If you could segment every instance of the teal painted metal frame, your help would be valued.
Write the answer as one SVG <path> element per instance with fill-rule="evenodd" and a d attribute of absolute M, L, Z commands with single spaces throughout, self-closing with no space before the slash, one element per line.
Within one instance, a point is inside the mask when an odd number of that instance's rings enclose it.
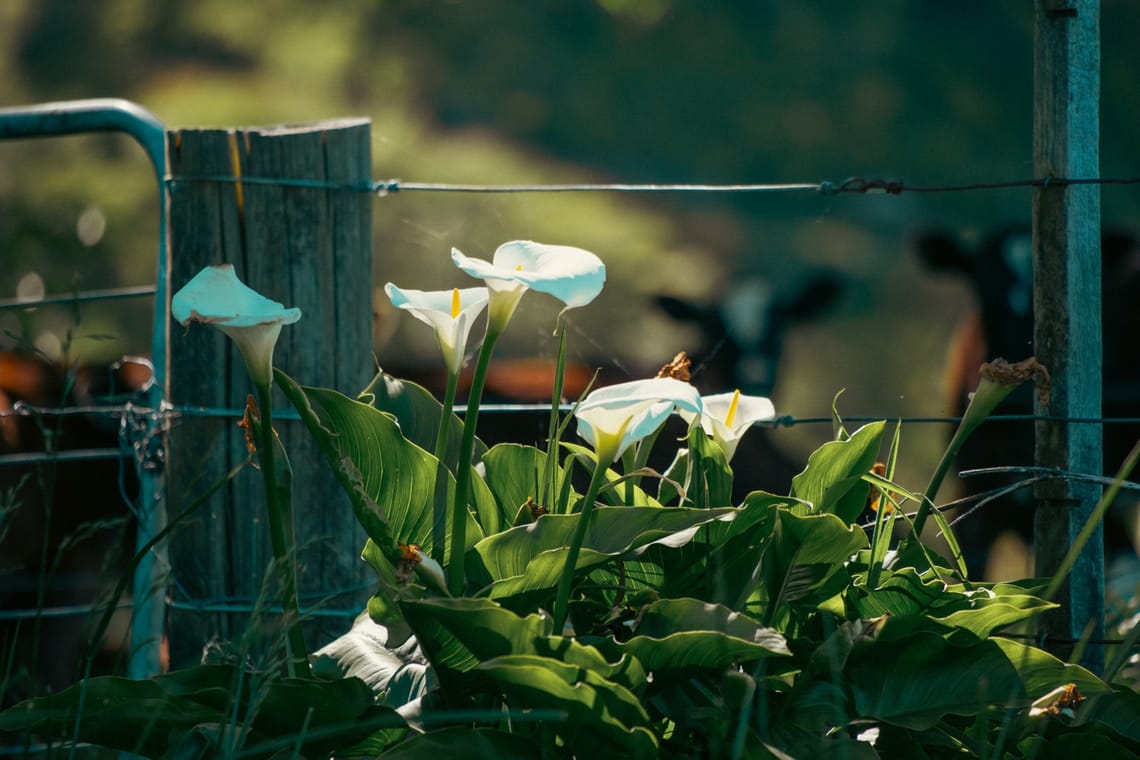
<path fill-rule="evenodd" d="M 149 390 L 144 449 L 141 457 L 137 547 L 141 549 L 165 527 L 164 418 L 161 413 L 166 405 L 169 285 L 168 238 L 166 179 L 166 128 L 153 113 L 132 102 L 120 99 L 87 99 L 0 109 L 0 140 L 49 137 L 104 132 L 122 132 L 134 138 L 143 148 L 154 170 L 159 200 L 159 233 L 151 354 L 155 381 Z M 131 630 L 131 650 L 128 672 L 132 678 L 146 678 L 160 671 L 160 648 L 164 632 L 165 600 L 161 567 L 154 550 L 145 553 L 136 567 L 133 585 L 134 602 Z"/>

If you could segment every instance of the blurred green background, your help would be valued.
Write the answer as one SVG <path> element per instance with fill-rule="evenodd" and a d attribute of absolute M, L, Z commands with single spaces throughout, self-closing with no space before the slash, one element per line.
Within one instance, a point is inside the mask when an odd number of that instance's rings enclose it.
<path fill-rule="evenodd" d="M 831 0 L 815 3 L 651 0 L 581 0 L 577 2 L 342 0 L 338 2 L 193 0 L 4 0 L 0 5 L 0 106 L 106 96 L 133 99 L 172 127 L 248 127 L 363 115 L 372 118 L 374 178 L 448 183 L 681 182 L 700 183 L 837 182 L 854 175 L 934 185 L 1026 179 L 1032 176 L 1032 4 L 965 0 L 954 3 Z M 523 238 L 590 248 L 608 262 L 609 285 L 596 304 L 574 315 L 570 349 L 578 359 L 638 374 L 695 345 L 697 334 L 658 313 L 650 299 L 661 292 L 712 303 L 742 274 L 760 275 L 787 291 L 817 267 L 842 271 L 848 280 L 842 303 L 822 319 L 791 331 L 774 398 L 779 414 L 827 417 L 836 391 L 844 414 L 895 418 L 945 415 L 941 369 L 950 332 L 970 302 L 964 284 L 923 274 L 906 250 L 913 231 L 932 223 L 975 235 L 996 224 L 1030 219 L 1029 189 L 927 195 L 709 194 L 449 194 L 403 192 L 375 199 L 375 283 L 428 288 L 466 284 L 449 264 L 450 247 L 487 257 L 500 242 Z M 126 139 L 106 136 L 0 143 L 0 298 L 152 282 L 158 201 L 142 150 Z M 1133 0 L 1102 0 L 1102 175 L 1140 176 L 1135 127 L 1140 123 L 1140 5 Z M 44 349 L 100 360 L 149 351 L 149 302 L 0 313 L 5 346 L 17 335 Z M 432 363 L 436 352 L 425 327 L 386 311 L 381 295 L 375 353 L 381 364 Z M 903 430 L 902 482 L 920 488 L 946 435 L 945 426 L 914 423 Z M 531 317 L 515 320 L 501 353 L 550 356 L 553 305 L 530 298 Z M 1104 220 L 1140 229 L 1140 189 L 1104 187 Z M 806 425 L 780 434 L 787 449 L 802 455 L 831 435 L 829 425 Z"/>

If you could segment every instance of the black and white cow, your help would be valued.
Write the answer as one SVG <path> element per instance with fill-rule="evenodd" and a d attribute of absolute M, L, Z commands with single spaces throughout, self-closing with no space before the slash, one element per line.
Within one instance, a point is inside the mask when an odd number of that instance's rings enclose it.
<path fill-rule="evenodd" d="M 720 301 L 698 304 L 671 296 L 658 296 L 658 305 L 678 322 L 696 325 L 700 334 L 698 346 L 685 347 L 692 361 L 692 382 L 704 393 L 730 392 L 737 389 L 746 394 L 770 397 L 777 383 L 785 341 L 790 329 L 796 325 L 820 317 L 835 306 L 844 289 L 843 279 L 838 273 L 818 272 L 796 287 L 780 291 L 766 278 L 744 277 L 731 286 Z M 788 493 L 794 476 L 803 470 L 806 461 L 792 459 L 775 441 L 776 431 L 755 425 L 742 440 L 732 462 L 736 500 L 755 489 L 780 494 Z"/>

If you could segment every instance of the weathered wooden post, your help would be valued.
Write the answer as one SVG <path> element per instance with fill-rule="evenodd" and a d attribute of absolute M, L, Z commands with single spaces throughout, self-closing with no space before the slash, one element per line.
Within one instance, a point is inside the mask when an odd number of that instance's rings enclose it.
<path fill-rule="evenodd" d="M 1033 199 L 1035 354 L 1051 373 L 1051 392 L 1047 408 L 1038 403 L 1038 414 L 1061 418 L 1099 418 L 1101 414 L 1101 291 L 1100 192 L 1096 184 L 1070 185 L 1059 183 L 1035 188 Z M 1035 26 L 1034 172 L 1036 177 L 1093 178 L 1099 176 L 1099 0 L 1037 0 Z M 1102 639 L 1104 631 L 1104 566 L 1102 533 L 1098 531 L 1080 557 L 1056 599 L 1063 607 L 1043 618 L 1041 631 L 1049 640 Z M 1036 493 L 1036 574 L 1053 575 L 1098 500 L 1100 488 L 1089 484 L 1055 480 L 1039 484 Z M 1097 475 L 1102 472 L 1101 427 L 1096 424 L 1077 424 L 1046 418 L 1036 423 L 1036 463 L 1041 466 Z M 1089 646 L 1081 662 L 1097 673 L 1103 668 L 1103 647 Z M 1046 644 L 1055 654 L 1067 659 L 1073 648 L 1071 644 Z"/>
<path fill-rule="evenodd" d="M 275 365 L 303 384 L 330 387 L 352 395 L 363 389 L 372 375 L 371 342 L 372 303 L 370 122 L 365 119 L 343 119 L 296 126 L 233 130 L 181 130 L 169 132 L 171 291 L 176 291 L 205 265 L 231 263 L 248 286 L 303 313 L 301 321 L 284 329 L 276 348 Z M 209 638 L 236 641 L 250 628 L 250 608 L 257 605 L 270 558 L 261 477 L 244 470 L 206 503 L 171 539 L 172 585 L 169 631 L 174 665 L 196 659 Z M 219 331 L 197 326 L 184 330 L 175 325 L 170 338 L 170 398 L 175 407 L 199 407 L 172 424 L 169 469 L 170 515 L 176 515 L 248 456 L 241 432 L 235 426 L 252 388 L 240 357 Z M 292 463 L 302 608 L 319 610 L 307 630 L 311 650 L 347 628 L 367 598 L 369 571 L 359 558 L 365 538 L 324 459 L 300 423 L 290 418 L 281 395 L 275 424 Z M 322 606 L 346 611 L 347 616 L 319 617 Z M 272 596 L 261 603 L 277 605 Z"/>

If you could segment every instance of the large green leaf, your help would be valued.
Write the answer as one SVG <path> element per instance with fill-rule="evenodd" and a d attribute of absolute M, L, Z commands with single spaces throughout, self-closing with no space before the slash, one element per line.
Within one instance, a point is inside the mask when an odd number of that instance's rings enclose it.
<path fill-rule="evenodd" d="M 380 698 L 385 706 L 399 707 L 423 696 L 432 685 L 430 670 L 424 660 L 415 656 L 414 642 L 394 640 L 389 634 L 388 628 L 375 622 L 366 612 L 358 615 L 351 630 L 321 648 L 316 654 L 315 669 L 331 661 L 341 676 L 359 678 Z"/>
<path fill-rule="evenodd" d="M 474 547 L 494 583 L 489 594 L 496 598 L 556 587 L 565 563 L 568 545 L 580 514 L 568 515 L 544 515 L 531 524 L 514 528 L 485 539 Z M 643 507 L 596 507 L 582 544 L 577 570 L 581 571 L 636 552 L 654 543 L 675 547 L 690 542 L 700 526 L 720 521 L 733 521 L 743 514 L 738 508 L 707 509 Z"/>
<path fill-rule="evenodd" d="M 404 726 L 404 721 L 394 711 L 376 706 L 372 692 L 360 679 L 317 681 L 294 679 L 268 679 L 227 666 L 204 665 L 145 680 L 110 677 L 94 677 L 68 688 L 58 694 L 23 702 L 0 714 L 0 730 L 87 742 L 131 753 L 158 757 L 199 727 L 204 738 L 215 734 L 240 742 L 245 757 L 270 757 L 288 745 L 300 747 L 306 754 L 326 755 L 335 748 L 352 744 L 384 726 Z M 240 732 L 219 732 L 208 727 L 229 727 Z"/>
<path fill-rule="evenodd" d="M 724 604 L 733 609 L 739 609 L 755 587 L 757 570 L 762 556 L 770 544 L 777 507 L 790 507 L 790 499 L 754 491 L 747 496 L 736 518 L 730 522 L 719 521 L 702 528 L 700 540 L 676 549 L 652 549 L 645 555 L 659 561 L 666 579 L 658 587 L 663 596 L 678 597 L 692 596 Z"/>
<path fill-rule="evenodd" d="M 517 709 L 554 709 L 564 711 L 567 717 L 564 723 L 554 728 L 577 756 L 599 753 L 603 756 L 643 758 L 657 757 L 657 739 L 647 727 L 650 718 L 636 696 L 623 686 L 607 680 L 594 671 L 561 662 L 553 658 L 522 654 L 497 657 L 478 665 L 479 674 L 493 681 L 506 693 L 508 702 Z"/>
<path fill-rule="evenodd" d="M 902 639 L 919 629 L 942 634 L 960 645 L 968 645 L 987 638 L 996 631 L 1028 619 L 1056 606 L 1029 593 L 1023 587 L 1006 584 L 997 584 L 991 587 L 982 586 L 967 590 L 961 585 L 949 587 L 929 573 L 922 577 L 914 568 L 904 568 L 897 571 L 882 571 L 878 588 L 871 590 L 856 585 L 848 591 L 848 605 L 855 617 L 866 619 L 887 615 L 892 616 L 882 635 Z"/>
<path fill-rule="evenodd" d="M 865 425 L 845 440 L 828 442 L 810 455 L 805 470 L 793 478 L 791 494 L 796 498 L 811 503 L 816 513 L 834 514 L 847 524 L 853 523 L 864 510 L 869 488 L 862 478 L 870 472 L 877 459 L 886 422 L 882 421 Z"/>
<path fill-rule="evenodd" d="M 851 652 L 843 672 L 843 680 L 852 696 L 854 714 L 859 717 L 876 719 L 914 730 L 928 730 L 946 715 L 976 715 L 992 706 L 1023 707 L 1059 686 L 1073 682 L 1086 697 L 1110 693 L 1110 687 L 1083 668 L 1061 662 L 1044 651 L 1003 639 L 992 639 L 967 647 L 954 646 L 937 634 L 918 632 L 901 641 L 880 639 L 861 643 Z"/>
<path fill-rule="evenodd" d="M 769 505 L 774 514 L 772 538 L 762 556 L 758 572 L 761 581 L 759 601 L 767 606 L 764 621 L 773 621 L 785 605 L 794 604 L 814 606 L 836 594 L 835 585 L 846 577 L 845 563 L 853 554 L 867 545 L 867 537 L 861 529 L 851 526 L 833 514 L 798 515 L 778 505 Z"/>
<path fill-rule="evenodd" d="M 740 662 L 751 661 L 764 657 L 790 655 L 785 639 L 780 633 L 721 605 L 711 604 L 694 599 L 665 599 L 648 605 L 640 611 L 634 637 L 617 645 L 618 649 L 636 657 L 647 670 L 654 672 L 695 667 L 724 669 Z"/>
<path fill-rule="evenodd" d="M 1090 699 L 1085 707 L 1078 712 L 1076 724 L 1093 723 L 1104 726 L 1120 736 L 1128 739 L 1135 749 L 1140 743 L 1140 694 L 1124 686 L 1114 685 L 1113 693 L 1100 695 Z"/>
<path fill-rule="evenodd" d="M 552 657 L 562 662 L 588 669 L 629 689 L 638 689 L 645 679 L 645 673 L 634 659 L 623 657 L 612 663 L 596 648 L 562 636 L 552 635 L 552 621 L 547 616 L 531 615 L 521 616 L 488 599 L 463 598 L 459 599 L 434 598 L 407 602 L 402 605 L 408 620 L 416 630 L 419 642 L 436 668 L 463 672 L 473 669 L 479 662 L 508 655 L 521 654 Z"/>
<path fill-rule="evenodd" d="M 438 463 L 435 457 L 405 437 L 401 427 L 392 416 L 334 391 L 316 388 L 303 388 L 304 395 L 319 416 L 333 450 L 341 457 L 348 459 L 359 473 L 361 486 L 370 500 L 381 508 L 395 540 L 408 544 L 418 544 L 430 556 L 433 552 L 432 524 Z M 469 511 L 467 533 L 469 549 L 482 536 L 481 529 Z M 454 489 L 454 480 L 449 473 L 445 476 L 449 502 Z M 477 498 L 489 498 L 487 490 L 477 485 L 473 490 Z"/>
<path fill-rule="evenodd" d="M 538 492 L 539 485 L 545 477 L 546 453 L 534 447 L 515 444 L 499 444 L 488 450 L 483 459 L 485 481 L 498 506 L 497 522 L 492 526 L 485 518 L 482 523 L 486 534 L 493 535 L 517 523 L 516 519 L 529 497 L 537 506 L 543 497 Z M 554 467 L 555 481 L 552 493 L 556 497 L 562 485 L 564 474 L 562 467 Z M 571 506 L 575 500 L 571 496 Z M 552 505 L 541 505 L 548 508 Z"/>
<path fill-rule="evenodd" d="M 406 438 L 425 450 L 434 452 L 443 406 L 428 390 L 413 382 L 400 379 L 381 370 L 359 398 L 379 410 L 391 414 L 397 419 Z M 452 414 L 445 462 L 453 462 L 458 455 L 459 445 L 462 434 L 462 421 Z M 487 450 L 486 445 L 476 437 L 472 460 L 478 462 Z"/>

